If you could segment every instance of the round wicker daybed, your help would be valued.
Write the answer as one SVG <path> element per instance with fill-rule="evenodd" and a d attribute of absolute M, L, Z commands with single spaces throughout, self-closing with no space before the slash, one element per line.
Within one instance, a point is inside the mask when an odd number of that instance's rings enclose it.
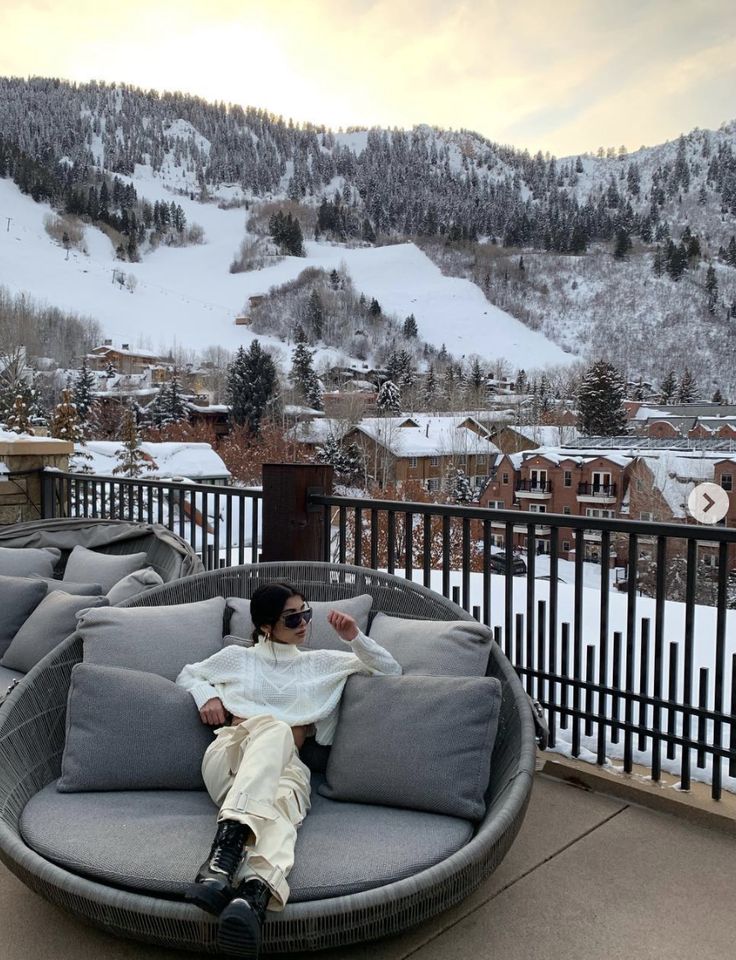
<path fill-rule="evenodd" d="M 147 552 L 147 563 L 160 575 L 165 583 L 199 573 L 204 569 L 201 561 L 190 544 L 163 525 L 96 518 L 58 518 L 49 520 L 40 520 L 0 527 L 0 548 L 32 548 L 55 547 L 61 549 L 61 558 L 56 571 L 57 576 L 62 573 L 71 550 L 78 545 L 103 553 L 120 555 Z"/>
<path fill-rule="evenodd" d="M 82 642 L 76 634 L 40 662 L 6 701 L 0 720 L 0 858 L 30 888 L 71 913 L 115 934 L 180 949 L 215 952 L 216 920 L 178 897 L 146 895 L 79 875 L 40 856 L 24 842 L 18 827 L 23 810 L 30 799 L 59 776 L 65 731 L 65 708 L 72 667 L 82 659 Z M 348 895 L 289 903 L 283 913 L 269 913 L 264 930 L 264 949 L 269 952 L 317 950 L 395 934 L 432 917 L 462 900 L 494 871 L 510 847 L 522 823 L 531 792 L 536 750 L 534 721 L 527 696 L 508 660 L 493 641 L 487 675 L 499 678 L 503 692 L 499 726 L 492 757 L 486 812 L 468 842 L 439 863 L 399 880 Z M 219 596 L 248 597 L 261 582 L 283 577 L 302 586 L 310 601 L 332 601 L 367 593 L 374 597 L 372 610 L 407 618 L 434 620 L 472 619 L 466 611 L 439 595 L 399 577 L 351 566 L 313 563 L 268 563 L 218 570 L 161 586 L 129 601 L 124 606 L 183 604 Z"/>

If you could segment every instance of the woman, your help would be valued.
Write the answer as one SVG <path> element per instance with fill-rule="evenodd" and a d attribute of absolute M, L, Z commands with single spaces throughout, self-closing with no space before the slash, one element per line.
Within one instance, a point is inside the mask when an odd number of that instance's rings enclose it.
<path fill-rule="evenodd" d="M 287 876 L 293 864 L 296 831 L 310 807 L 310 772 L 297 753 L 308 736 L 315 735 L 318 743 L 331 744 L 335 732 L 338 705 L 346 680 L 352 673 L 401 674 L 401 667 L 387 651 L 360 632 L 353 617 L 332 609 L 327 621 L 352 651 L 319 650 L 299 651 L 307 635 L 312 613 L 302 593 L 288 582 L 275 582 L 258 588 L 250 600 L 254 647 L 227 646 L 207 660 L 184 667 L 176 681 L 192 694 L 204 723 L 220 727 L 203 757 L 202 772 L 207 791 L 220 808 L 217 831 L 210 853 L 187 892 L 186 898 L 219 917 L 218 947 L 226 951 L 237 950 L 241 956 L 257 957 L 260 943 L 260 931 L 266 908 L 283 909 L 289 894 Z"/>

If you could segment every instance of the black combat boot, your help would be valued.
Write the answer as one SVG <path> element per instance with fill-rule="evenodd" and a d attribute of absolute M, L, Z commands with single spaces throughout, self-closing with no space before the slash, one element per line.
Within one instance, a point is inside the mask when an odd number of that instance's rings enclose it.
<path fill-rule="evenodd" d="M 234 897 L 221 913 L 218 924 L 217 943 L 218 951 L 231 956 L 237 956 L 244 960 L 258 960 L 261 942 L 261 930 L 268 904 L 272 895 L 269 887 L 261 880 L 251 877 L 240 884 Z"/>
<path fill-rule="evenodd" d="M 189 885 L 185 893 L 185 899 L 216 915 L 224 909 L 235 894 L 233 880 L 242 860 L 247 839 L 252 835 L 249 826 L 236 821 L 224 819 L 218 823 L 217 830 L 208 859 L 202 864 L 193 883 Z"/>

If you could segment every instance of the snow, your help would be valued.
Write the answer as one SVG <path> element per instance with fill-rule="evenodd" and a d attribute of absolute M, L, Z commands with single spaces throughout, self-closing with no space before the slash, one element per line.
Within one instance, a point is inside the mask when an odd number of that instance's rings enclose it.
<path fill-rule="evenodd" d="M 488 302 L 479 287 L 466 280 L 447 277 L 412 243 L 356 249 L 308 241 L 306 258 L 285 257 L 276 264 L 249 273 L 229 274 L 229 265 L 245 234 L 245 212 L 240 208 L 225 210 L 171 192 L 149 167 L 139 166 L 131 179 L 141 199 L 174 201 L 182 205 L 189 225 L 196 222 L 204 228 L 206 243 L 179 248 L 163 246 L 145 255 L 141 263 L 118 262 L 111 242 L 97 227 L 85 227 L 86 255 L 74 249 L 68 254 L 47 235 L 42 221 L 52 210 L 47 204 L 36 204 L 9 180 L 0 180 L 0 210 L 11 219 L 10 230 L 0 231 L 0 283 L 15 294 L 24 293 L 58 308 L 98 319 L 106 337 L 164 355 L 177 348 L 200 350 L 216 344 L 230 350 L 257 340 L 285 354 L 283 342 L 233 324 L 248 298 L 291 280 L 308 267 L 347 268 L 358 290 L 379 300 L 384 311 L 402 318 L 413 312 L 422 338 L 459 356 L 476 354 L 491 361 L 503 358 L 512 365 L 528 368 L 569 363 L 575 359 L 542 335 Z M 335 349 L 317 350 L 315 364 L 324 359 L 332 365 L 351 361 Z M 113 270 L 134 276 L 138 285 L 133 293 L 113 281 Z"/>
<path fill-rule="evenodd" d="M 155 469 L 145 475 L 146 479 L 185 477 L 196 481 L 204 479 L 230 479 L 230 474 L 221 458 L 208 443 L 143 442 L 140 447 Z M 85 453 L 90 454 L 92 459 L 83 461 L 93 473 L 102 476 L 112 476 L 114 468 L 118 465 L 117 454 L 123 445 L 117 441 L 90 441 L 83 445 L 76 444 L 76 454 Z"/>
<path fill-rule="evenodd" d="M 696 605 L 694 609 L 693 654 L 694 700 L 697 701 L 697 680 L 700 670 L 708 668 L 708 702 L 713 703 L 715 679 L 715 647 L 717 612 L 715 607 Z M 583 639 L 582 664 L 586 662 L 586 650 L 593 650 L 596 680 L 598 676 L 600 625 L 600 567 L 584 563 L 581 635 Z M 650 638 L 648 673 L 648 693 L 653 694 L 655 599 L 646 597 L 636 597 L 635 657 L 632 667 L 633 689 L 639 692 L 642 622 L 649 620 Z M 669 643 L 679 642 L 677 697 L 680 703 L 683 693 L 683 644 L 686 614 L 684 603 L 666 601 L 664 605 L 664 626 L 665 648 L 663 670 L 669 668 Z M 568 583 L 558 583 L 558 624 L 575 622 L 574 591 L 574 563 L 559 561 L 559 577 Z M 609 594 L 609 636 L 607 675 L 610 684 L 613 670 L 613 635 L 616 630 L 626 637 L 627 597 L 613 589 Z M 505 621 L 505 576 L 491 575 L 491 626 L 502 626 Z M 729 665 L 736 652 L 736 610 L 726 613 L 725 663 Z M 513 577 L 513 614 L 526 611 L 527 577 Z M 560 730 L 557 716 L 557 741 L 554 751 L 567 755 L 572 753 L 572 726 Z M 712 782 L 712 759 L 707 755 L 705 768 L 699 769 L 695 762 L 695 751 L 691 751 L 691 778 L 704 782 Z M 470 573 L 470 605 L 483 606 L 483 575 Z M 645 749 L 638 750 L 638 736 L 633 736 L 633 762 L 652 767 L 651 740 L 647 740 Z M 582 758 L 594 760 L 597 747 L 597 733 L 594 727 L 593 736 L 586 737 L 580 723 Z M 608 760 L 623 758 L 624 736 L 622 731 L 618 745 L 611 741 L 611 729 L 607 726 L 605 748 Z M 680 772 L 681 748 L 677 745 L 675 760 L 666 760 L 664 746 L 661 753 L 662 769 L 676 774 Z M 547 580 L 534 579 L 535 601 L 548 601 L 550 585 Z M 722 782 L 725 789 L 736 793 L 736 777 L 728 777 L 728 760 L 722 762 Z M 723 703 L 731 703 L 730 667 L 724 673 Z M 432 571 L 430 588 L 442 593 L 442 571 Z M 548 559 L 540 556 L 535 559 L 538 576 L 548 572 Z M 462 572 L 451 571 L 450 588 L 462 586 Z M 555 672 L 562 674 L 561 644 L 558 636 Z M 624 642 L 620 677 L 626 677 L 625 648 Z M 413 572 L 413 580 L 423 582 L 422 570 Z M 667 729 L 667 712 L 662 710 L 662 728 Z M 557 683 L 556 700 L 560 703 L 561 685 Z M 571 625 L 570 636 L 570 665 L 573 657 Z M 634 721 L 639 718 L 639 706 L 633 708 Z M 697 722 L 692 720 L 691 733 L 697 733 Z M 620 705 L 620 717 L 625 716 L 623 698 Z M 568 690 L 568 705 L 572 706 L 572 690 Z M 526 665 L 524 650 L 518 666 Z M 712 738 L 712 725 L 709 721 L 707 736 Z M 682 723 L 678 716 L 677 729 L 681 733 Z M 609 696 L 607 712 L 610 717 L 611 701 Z M 648 707 L 648 715 L 651 723 L 652 707 Z"/>
<path fill-rule="evenodd" d="M 354 429 L 388 448 L 394 455 L 404 457 L 467 454 L 498 454 L 500 448 L 474 430 L 460 425 L 468 419 L 464 417 L 430 417 L 413 414 L 409 420 L 414 422 L 407 426 L 407 417 L 363 418 Z"/>

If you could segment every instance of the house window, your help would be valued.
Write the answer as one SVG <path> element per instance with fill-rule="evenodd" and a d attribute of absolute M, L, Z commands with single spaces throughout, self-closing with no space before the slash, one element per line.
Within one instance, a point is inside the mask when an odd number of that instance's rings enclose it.
<path fill-rule="evenodd" d="M 537 503 L 530 503 L 528 507 L 529 512 L 538 513 L 542 513 L 546 512 L 546 505 Z"/>
<path fill-rule="evenodd" d="M 435 467 L 439 465 L 439 457 L 435 456 L 430 457 L 430 466 L 431 466 Z"/>
<path fill-rule="evenodd" d="M 505 472 L 505 473 L 502 474 L 502 483 L 507 485 L 509 482 L 509 474 Z"/>
<path fill-rule="evenodd" d="M 640 514 L 640 520 L 647 522 L 653 521 L 653 516 L 652 512 L 642 511 Z"/>
<path fill-rule="evenodd" d="M 486 463 L 486 455 L 484 454 L 480 454 L 476 455 L 476 462 L 477 466 L 485 465 Z"/>
<path fill-rule="evenodd" d="M 467 461 L 467 457 L 464 455 L 458 455 L 456 458 L 457 464 L 460 466 L 465 466 Z"/>
<path fill-rule="evenodd" d="M 412 468 L 416 468 L 417 466 L 418 460 L 417 462 L 417 457 L 411 457 L 410 460 L 410 467 Z"/>
<path fill-rule="evenodd" d="M 435 492 L 439 490 L 439 478 L 429 478 L 428 485 L 427 489 L 431 492 Z"/>
<path fill-rule="evenodd" d="M 569 552 L 570 550 L 570 541 L 563 540 L 562 543 L 562 551 L 565 552 Z"/>
<path fill-rule="evenodd" d="M 572 471 L 568 470 L 565 470 L 564 473 L 563 485 L 566 487 L 572 487 Z"/>
<path fill-rule="evenodd" d="M 586 508 L 586 516 L 592 518 L 614 518 L 614 511 L 606 509 L 594 508 Z"/>
<path fill-rule="evenodd" d="M 718 567 L 718 556 L 713 553 L 705 553 L 701 559 L 703 564 L 708 567 Z"/>
<path fill-rule="evenodd" d="M 732 478 L 732 474 L 722 474 L 721 479 L 721 485 L 724 490 L 728 491 L 732 491 L 733 487 Z"/>
<path fill-rule="evenodd" d="M 594 471 L 592 474 L 592 485 L 594 491 L 602 488 L 605 490 L 609 490 L 611 485 L 611 474 L 607 472 L 600 472 Z"/>
<path fill-rule="evenodd" d="M 563 514 L 568 515 L 572 514 L 571 513 L 571 507 L 568 505 L 564 505 L 563 508 Z"/>
<path fill-rule="evenodd" d="M 488 502 L 488 507 L 492 509 L 502 509 L 500 510 L 506 509 L 505 502 L 502 500 L 492 500 Z"/>

